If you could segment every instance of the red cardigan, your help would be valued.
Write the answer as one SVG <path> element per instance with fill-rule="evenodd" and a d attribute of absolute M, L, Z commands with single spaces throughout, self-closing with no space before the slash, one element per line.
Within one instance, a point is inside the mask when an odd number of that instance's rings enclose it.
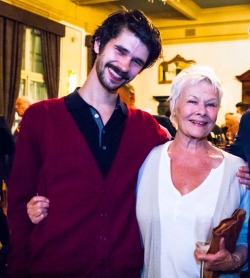
<path fill-rule="evenodd" d="M 10 277 L 20 277 L 25 278 L 28 272 L 36 277 L 65 277 L 69 278 L 84 277 L 126 278 L 139 277 L 143 259 L 143 251 L 141 247 L 139 232 L 135 214 L 135 191 L 138 171 L 142 163 L 152 148 L 157 145 L 167 141 L 166 134 L 161 130 L 151 115 L 140 110 L 128 110 L 128 117 L 117 154 L 107 176 L 104 178 L 83 136 L 66 107 L 63 98 L 43 101 L 32 106 L 26 111 L 22 121 L 22 127 L 18 140 L 13 167 L 8 190 L 9 201 L 8 215 L 11 232 L 11 239 L 12 251 L 10 255 L 8 265 Z M 50 201 L 49 216 L 38 225 L 33 225 L 28 218 L 26 211 L 26 203 L 36 194 L 47 196 Z"/>

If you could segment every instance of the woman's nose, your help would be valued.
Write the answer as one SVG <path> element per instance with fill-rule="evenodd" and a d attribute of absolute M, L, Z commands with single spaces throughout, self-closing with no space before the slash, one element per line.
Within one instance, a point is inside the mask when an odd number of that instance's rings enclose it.
<path fill-rule="evenodd" d="M 197 107 L 197 114 L 204 115 L 206 114 L 206 108 L 204 104 L 200 103 L 199 103 Z"/>

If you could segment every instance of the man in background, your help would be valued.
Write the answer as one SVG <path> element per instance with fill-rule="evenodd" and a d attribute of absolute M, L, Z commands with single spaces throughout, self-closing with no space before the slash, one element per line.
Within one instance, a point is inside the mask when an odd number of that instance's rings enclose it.
<path fill-rule="evenodd" d="M 125 84 L 118 89 L 118 93 L 122 101 L 126 103 L 128 107 L 133 108 L 135 108 L 135 100 L 136 100 L 135 96 L 135 92 L 134 87 L 130 84 Z M 164 128 L 165 128 L 169 138 L 173 139 L 176 133 L 176 129 L 173 125 L 168 117 L 164 115 L 153 115 L 153 116 L 160 125 Z"/>
<path fill-rule="evenodd" d="M 2 181 L 7 182 L 8 180 L 10 170 L 11 162 L 14 151 L 14 141 L 9 127 L 5 118 L 3 118 L 5 117 L 0 115 L 0 183 L 1 187 L 0 189 L 2 189 Z"/>
<path fill-rule="evenodd" d="M 5 214 L 7 206 L 6 192 L 7 188 L 6 185 L 8 181 L 9 174 L 11 166 L 12 157 L 14 152 L 14 148 L 15 146 L 12 134 L 6 120 L 5 120 L 4 116 L 0 116 L 0 277 L 2 278 L 7 277 L 6 271 L 6 267 L 7 257 L 9 250 L 9 241 L 10 235 L 7 218 Z"/>
<path fill-rule="evenodd" d="M 33 100 L 30 97 L 26 96 L 18 96 L 15 102 L 15 110 L 19 117 L 21 118 L 13 134 L 15 143 L 17 140 L 18 135 L 20 131 L 21 125 L 21 120 L 25 112 L 30 105 L 33 104 Z"/>
<path fill-rule="evenodd" d="M 250 108 L 250 104 L 248 103 L 243 102 L 239 102 L 235 105 L 236 109 L 236 113 L 240 115 L 241 116 Z"/>

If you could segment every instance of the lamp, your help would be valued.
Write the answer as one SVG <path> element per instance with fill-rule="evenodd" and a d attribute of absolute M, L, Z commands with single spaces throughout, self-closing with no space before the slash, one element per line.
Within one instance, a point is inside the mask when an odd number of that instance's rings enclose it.
<path fill-rule="evenodd" d="M 180 0 L 158 0 L 162 2 L 163 2 L 164 6 L 167 2 L 180 2 Z M 148 0 L 148 2 L 153 3 L 154 3 L 154 0 Z"/>

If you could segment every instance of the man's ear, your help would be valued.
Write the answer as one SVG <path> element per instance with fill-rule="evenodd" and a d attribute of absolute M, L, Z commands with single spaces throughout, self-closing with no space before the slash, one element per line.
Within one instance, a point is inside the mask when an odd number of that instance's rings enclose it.
<path fill-rule="evenodd" d="M 94 43 L 94 50 L 96 54 L 99 54 L 100 42 L 99 40 L 95 40 Z"/>

